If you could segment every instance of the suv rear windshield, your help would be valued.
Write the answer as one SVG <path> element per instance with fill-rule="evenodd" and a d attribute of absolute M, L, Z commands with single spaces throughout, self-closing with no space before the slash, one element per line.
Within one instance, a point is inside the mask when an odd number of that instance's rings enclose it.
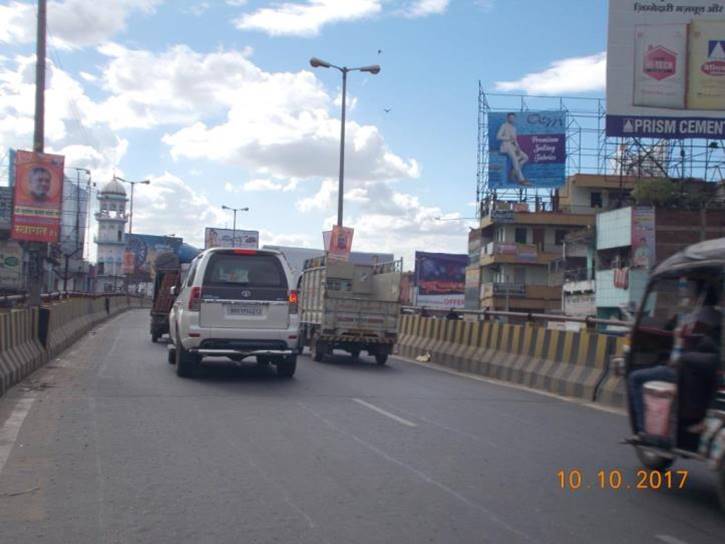
<path fill-rule="evenodd" d="M 239 255 L 231 253 L 217 253 L 211 256 L 205 273 L 204 286 L 225 286 L 230 285 L 235 286 L 287 288 L 287 282 L 284 271 L 278 259 L 271 255 Z"/>

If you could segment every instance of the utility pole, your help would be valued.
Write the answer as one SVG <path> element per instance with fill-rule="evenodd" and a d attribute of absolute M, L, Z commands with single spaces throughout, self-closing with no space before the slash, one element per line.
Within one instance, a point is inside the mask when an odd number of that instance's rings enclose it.
<path fill-rule="evenodd" d="M 225 205 L 221 205 L 223 210 L 228 210 L 233 212 L 233 228 L 232 243 L 232 247 L 237 247 L 236 240 L 236 222 L 237 212 L 245 211 L 249 211 L 248 207 L 241 208 L 237 208 L 229 207 Z"/>
<path fill-rule="evenodd" d="M 34 127 L 33 150 L 38 153 L 44 153 L 44 134 L 45 106 L 44 100 L 46 67 L 46 39 L 47 17 L 47 0 L 38 0 L 36 55 L 35 110 Z M 29 251 L 29 281 L 28 290 L 30 306 L 40 307 L 42 301 L 41 297 L 44 274 L 44 260 L 49 246 L 45 243 L 30 242 L 27 247 Z"/>

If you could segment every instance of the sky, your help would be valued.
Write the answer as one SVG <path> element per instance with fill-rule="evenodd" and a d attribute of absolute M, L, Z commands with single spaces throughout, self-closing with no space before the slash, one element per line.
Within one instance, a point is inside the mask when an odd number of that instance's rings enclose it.
<path fill-rule="evenodd" d="M 204 227 L 232 227 L 232 215 L 220 206 L 251 208 L 239 214 L 236 227 L 259 230 L 262 243 L 322 247 L 322 232 L 336 222 L 341 92 L 341 76 L 337 70 L 310 67 L 309 58 L 315 56 L 341 66 L 381 65 L 379 75 L 357 72 L 349 74 L 344 224 L 355 228 L 354 250 L 395 252 L 411 269 L 414 250 L 467 253 L 468 218 L 475 215 L 477 107 L 478 81 L 490 92 L 601 97 L 604 93 L 607 0 L 204 0 L 49 0 L 48 84 L 46 94 L 46 151 L 65 154 L 67 167 L 88 167 L 99 187 L 115 174 L 131 180 L 151 179 L 151 185 L 137 187 L 134 204 L 134 232 L 182 236 L 185 241 L 202 247 Z M 31 149 L 33 133 L 35 1 L 0 0 L 0 158 L 8 148 Z"/>

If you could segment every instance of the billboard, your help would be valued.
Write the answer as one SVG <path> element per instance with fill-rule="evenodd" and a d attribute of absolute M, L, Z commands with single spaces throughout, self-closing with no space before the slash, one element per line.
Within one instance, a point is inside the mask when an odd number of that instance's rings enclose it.
<path fill-rule="evenodd" d="M 15 151 L 15 162 L 14 205 L 13 211 L 11 237 L 16 240 L 34 241 L 51 243 L 58 241 L 60 233 L 64 156 L 22 151 Z"/>
<path fill-rule="evenodd" d="M 8 230 L 11 228 L 12 218 L 12 187 L 0 187 L 0 229 L 4 230 Z"/>
<path fill-rule="evenodd" d="M 655 264 L 655 209 L 651 207 L 632 207 L 632 227 L 631 231 L 632 259 L 632 266 L 649 269 Z"/>
<path fill-rule="evenodd" d="M 10 240 L 0 241 L 0 288 L 15 289 L 22 287 L 22 273 L 23 251 L 21 247 L 17 242 Z"/>
<path fill-rule="evenodd" d="M 607 60 L 607 111 L 606 136 L 625 137 L 682 138 L 725 138 L 725 0 L 676 0 L 665 2 L 646 2 L 630 0 L 610 0 Z"/>
<path fill-rule="evenodd" d="M 337 225 L 334 225 L 331 231 L 323 231 L 323 241 L 324 247 L 330 259 L 334 260 L 345 261 L 349 260 L 354 233 L 354 229 Z"/>
<path fill-rule="evenodd" d="M 259 245 L 259 231 L 224 229 L 207 227 L 205 230 L 205 249 L 216 247 L 221 247 L 230 248 L 234 247 L 248 249 L 258 249 Z"/>
<path fill-rule="evenodd" d="M 421 252 L 415 251 L 415 284 L 417 288 L 417 306 L 446 309 L 464 307 L 464 300 L 466 276 L 466 269 L 469 258 L 467 254 L 453 254 Z"/>
<path fill-rule="evenodd" d="M 62 255 L 82 257 L 85 242 L 89 197 L 89 190 L 78 183 L 67 179 L 64 184 L 63 191 L 60 237 L 60 247 Z"/>
<path fill-rule="evenodd" d="M 566 113 L 562 111 L 524 111 L 520 112 L 492 112 L 488 114 L 489 170 L 489 187 L 494 188 L 520 188 L 524 187 L 545 188 L 555 188 L 564 184 L 566 171 Z"/>
<path fill-rule="evenodd" d="M 126 237 L 126 248 L 124 252 L 123 269 L 123 273 L 131 273 L 149 278 L 155 275 L 154 265 L 157 255 L 161 253 L 168 252 L 178 253 L 183 241 L 181 238 L 151 235 L 133 234 L 128 234 Z M 131 261 L 131 253 L 134 257 Z"/>

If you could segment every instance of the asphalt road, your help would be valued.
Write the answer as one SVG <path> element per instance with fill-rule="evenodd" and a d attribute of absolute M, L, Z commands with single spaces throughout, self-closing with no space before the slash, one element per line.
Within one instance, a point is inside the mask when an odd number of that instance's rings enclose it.
<path fill-rule="evenodd" d="M 397 359 L 382 368 L 366 357 L 355 365 L 342 355 L 322 365 L 302 357 L 294 380 L 278 380 L 271 369 L 214 367 L 203 380 L 180 380 L 166 361 L 166 345 L 150 343 L 147 313 L 135 310 L 106 323 L 0 400 L 0 542 L 91 543 L 122 542 L 175 543 L 442 543 L 523 542 L 570 543 L 653 542 L 701 544 L 725 542 L 725 517 L 718 508 L 713 475 L 701 463 L 683 462 L 672 468 L 690 470 L 683 489 L 636 490 L 638 464 L 632 450 L 616 443 L 627 433 L 623 416 L 522 390 L 439 371 Z M 577 491 L 561 490 L 557 471 L 579 469 L 584 481 Z M 599 488 L 597 471 L 622 471 L 623 483 L 619 490 Z"/>

